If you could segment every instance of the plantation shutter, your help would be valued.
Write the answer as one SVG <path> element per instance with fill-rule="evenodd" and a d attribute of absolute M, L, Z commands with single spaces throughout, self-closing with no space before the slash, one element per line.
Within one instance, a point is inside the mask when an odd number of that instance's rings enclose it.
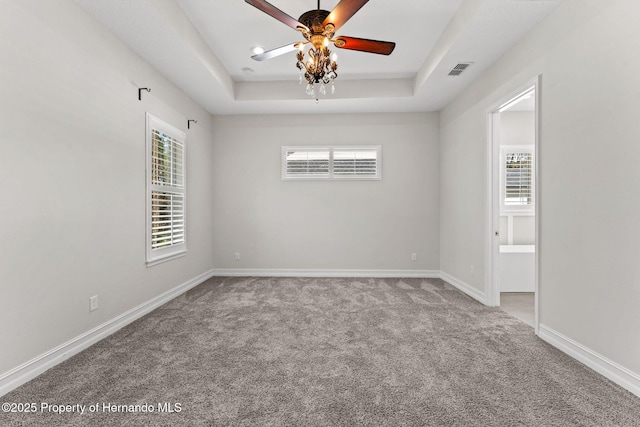
<path fill-rule="evenodd" d="M 341 148 L 335 147 L 333 153 L 333 172 L 335 176 L 344 177 L 378 177 L 378 149 Z"/>
<path fill-rule="evenodd" d="M 185 158 L 184 133 L 148 114 L 148 174 L 148 223 L 147 262 L 151 263 L 158 260 L 184 253 L 186 249 L 185 216 Z"/>
<path fill-rule="evenodd" d="M 504 146 L 502 149 L 502 207 L 504 211 L 533 211 L 534 207 L 534 155 L 532 147 L 524 146 Z"/>
<path fill-rule="evenodd" d="M 329 148 L 316 147 L 310 148 L 298 148 L 284 147 L 283 152 L 283 178 L 300 178 L 309 177 L 314 178 L 329 177 L 330 152 Z"/>
<path fill-rule="evenodd" d="M 314 146 L 310 147 L 282 147 L 282 179 L 287 180 L 294 179 L 380 179 L 381 173 L 380 155 L 381 151 L 381 146 L 358 146 L 348 147 L 344 146 L 324 147 Z"/>
<path fill-rule="evenodd" d="M 152 230 L 151 243 L 152 249 L 157 249 L 183 243 L 185 239 L 184 232 L 184 198 L 182 194 L 166 192 L 152 191 L 152 196 L 151 203 L 152 207 L 151 230 Z"/>

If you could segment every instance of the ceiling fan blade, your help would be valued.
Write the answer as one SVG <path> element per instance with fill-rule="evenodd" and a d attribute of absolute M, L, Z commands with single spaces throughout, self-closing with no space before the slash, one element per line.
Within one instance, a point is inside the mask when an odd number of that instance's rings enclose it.
<path fill-rule="evenodd" d="M 325 19 L 323 23 L 323 27 L 330 23 L 335 27 L 334 31 L 336 31 L 350 19 L 360 8 L 370 0 L 341 0 Z"/>
<path fill-rule="evenodd" d="M 245 0 L 245 2 L 253 6 L 271 16 L 296 30 L 300 27 L 308 30 L 308 28 L 304 25 L 292 17 L 282 11 L 271 4 L 264 0 Z"/>
<path fill-rule="evenodd" d="M 390 55 L 393 51 L 395 47 L 395 43 L 391 42 L 374 40 L 343 36 L 338 36 L 335 40 L 335 46 L 339 48 L 386 55 Z"/>
<path fill-rule="evenodd" d="M 289 44 L 284 46 L 266 51 L 262 53 L 251 56 L 251 58 L 257 61 L 262 61 L 270 59 L 293 51 L 298 50 L 298 43 Z"/>

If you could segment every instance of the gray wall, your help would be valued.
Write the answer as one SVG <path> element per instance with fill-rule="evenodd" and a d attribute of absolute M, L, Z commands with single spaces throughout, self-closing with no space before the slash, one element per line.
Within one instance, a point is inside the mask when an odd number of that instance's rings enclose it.
<path fill-rule="evenodd" d="M 540 322 L 550 329 L 632 373 L 640 373 L 640 310 L 640 265 L 637 261 L 640 171 L 636 166 L 640 153 L 640 101 L 637 19 L 640 3 L 627 0 L 568 0 L 440 114 L 218 117 L 214 119 L 70 2 L 0 0 L 0 107 L 2 194 L 0 236 L 0 343 L 0 375 L 216 267 L 222 269 L 355 269 L 440 270 L 479 292 L 484 292 L 486 173 L 486 109 L 536 75 L 542 74 L 540 174 Z M 144 113 L 148 111 L 184 129 L 187 118 L 199 120 L 188 132 L 188 256 L 150 268 L 145 267 Z M 328 137 L 336 144 L 382 144 L 383 180 L 368 182 L 282 182 L 280 178 L 280 145 L 326 144 Z M 89 296 L 99 294 L 101 308 L 89 314 Z M 137 87 L 152 87 L 138 102 Z M 409 261 L 415 251 L 419 260 Z"/>
<path fill-rule="evenodd" d="M 531 111 L 505 111 L 500 114 L 500 145 L 529 145 L 533 146 L 535 143 L 535 113 Z M 535 244 L 535 215 L 521 215 L 514 215 L 513 222 L 513 245 L 531 245 Z M 500 244 L 508 244 L 508 232 L 507 215 L 500 215 Z"/>
<path fill-rule="evenodd" d="M 0 113 L 1 145 L 0 218 L 0 312 L 2 323 L 0 330 L 0 375 L 44 353 L 213 268 L 211 180 L 212 137 L 210 116 L 70 1 L 3 1 L 0 7 Z M 188 255 L 150 268 L 145 267 L 145 115 L 147 111 L 187 132 Z M 89 314 L 89 296 L 99 295 L 99 309 Z M 153 88 L 139 102 L 137 86 Z M 198 124 L 186 131 L 186 118 L 198 119 Z"/>
<path fill-rule="evenodd" d="M 441 270 L 484 293 L 484 271 L 469 275 L 469 264 L 484 265 L 486 206 L 485 118 L 488 108 L 537 75 L 542 75 L 541 107 L 541 145 L 538 154 L 540 173 L 539 308 L 541 327 L 554 332 L 569 345 L 585 346 L 588 352 L 613 362 L 640 378 L 640 311 L 637 307 L 640 296 L 640 265 L 638 258 L 640 200 L 637 196 L 640 185 L 640 170 L 636 166 L 640 153 L 638 138 L 640 131 L 640 88 L 637 77 L 640 73 L 639 38 L 636 29 L 640 3 L 626 0 L 610 1 L 569 0 L 560 4 L 555 11 L 441 113 Z"/>
<path fill-rule="evenodd" d="M 439 270 L 439 194 L 438 113 L 426 114 L 393 114 L 274 116 L 216 116 L 214 127 L 215 147 L 213 164 L 215 204 L 214 225 L 215 264 L 218 269 L 396 270 Z M 281 145 L 326 145 L 350 145 L 369 144 L 382 146 L 382 181 L 281 181 Z M 240 252 L 241 260 L 234 260 L 234 252 Z M 417 261 L 411 261 L 411 253 L 417 253 Z"/>

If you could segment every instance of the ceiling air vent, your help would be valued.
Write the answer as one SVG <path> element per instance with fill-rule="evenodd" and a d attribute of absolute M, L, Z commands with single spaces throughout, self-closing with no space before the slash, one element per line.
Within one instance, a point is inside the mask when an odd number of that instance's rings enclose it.
<path fill-rule="evenodd" d="M 458 76 L 467 68 L 473 63 L 469 62 L 466 62 L 468 63 L 460 63 L 455 66 L 448 74 L 450 76 Z"/>

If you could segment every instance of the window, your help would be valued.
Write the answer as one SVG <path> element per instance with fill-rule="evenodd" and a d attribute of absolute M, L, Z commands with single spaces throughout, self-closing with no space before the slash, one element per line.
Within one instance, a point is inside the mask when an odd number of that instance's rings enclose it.
<path fill-rule="evenodd" d="M 378 170 L 379 148 L 343 148 L 335 147 L 333 151 L 333 169 L 334 177 L 354 177 L 378 178 Z"/>
<path fill-rule="evenodd" d="M 332 147 L 282 147 L 282 180 L 303 179 L 381 179 L 381 146 L 334 146 Z"/>
<path fill-rule="evenodd" d="M 147 134 L 146 138 L 147 156 L 147 265 L 151 265 L 186 254 L 185 201 L 185 133 L 147 113 Z"/>
<path fill-rule="evenodd" d="M 284 147 L 283 152 L 283 168 L 283 178 L 328 178 L 330 175 L 329 171 L 330 157 L 330 148 L 304 148 Z"/>
<path fill-rule="evenodd" d="M 500 151 L 501 153 L 501 208 L 502 212 L 512 212 L 533 213 L 535 208 L 534 203 L 534 146 L 503 146 Z"/>

